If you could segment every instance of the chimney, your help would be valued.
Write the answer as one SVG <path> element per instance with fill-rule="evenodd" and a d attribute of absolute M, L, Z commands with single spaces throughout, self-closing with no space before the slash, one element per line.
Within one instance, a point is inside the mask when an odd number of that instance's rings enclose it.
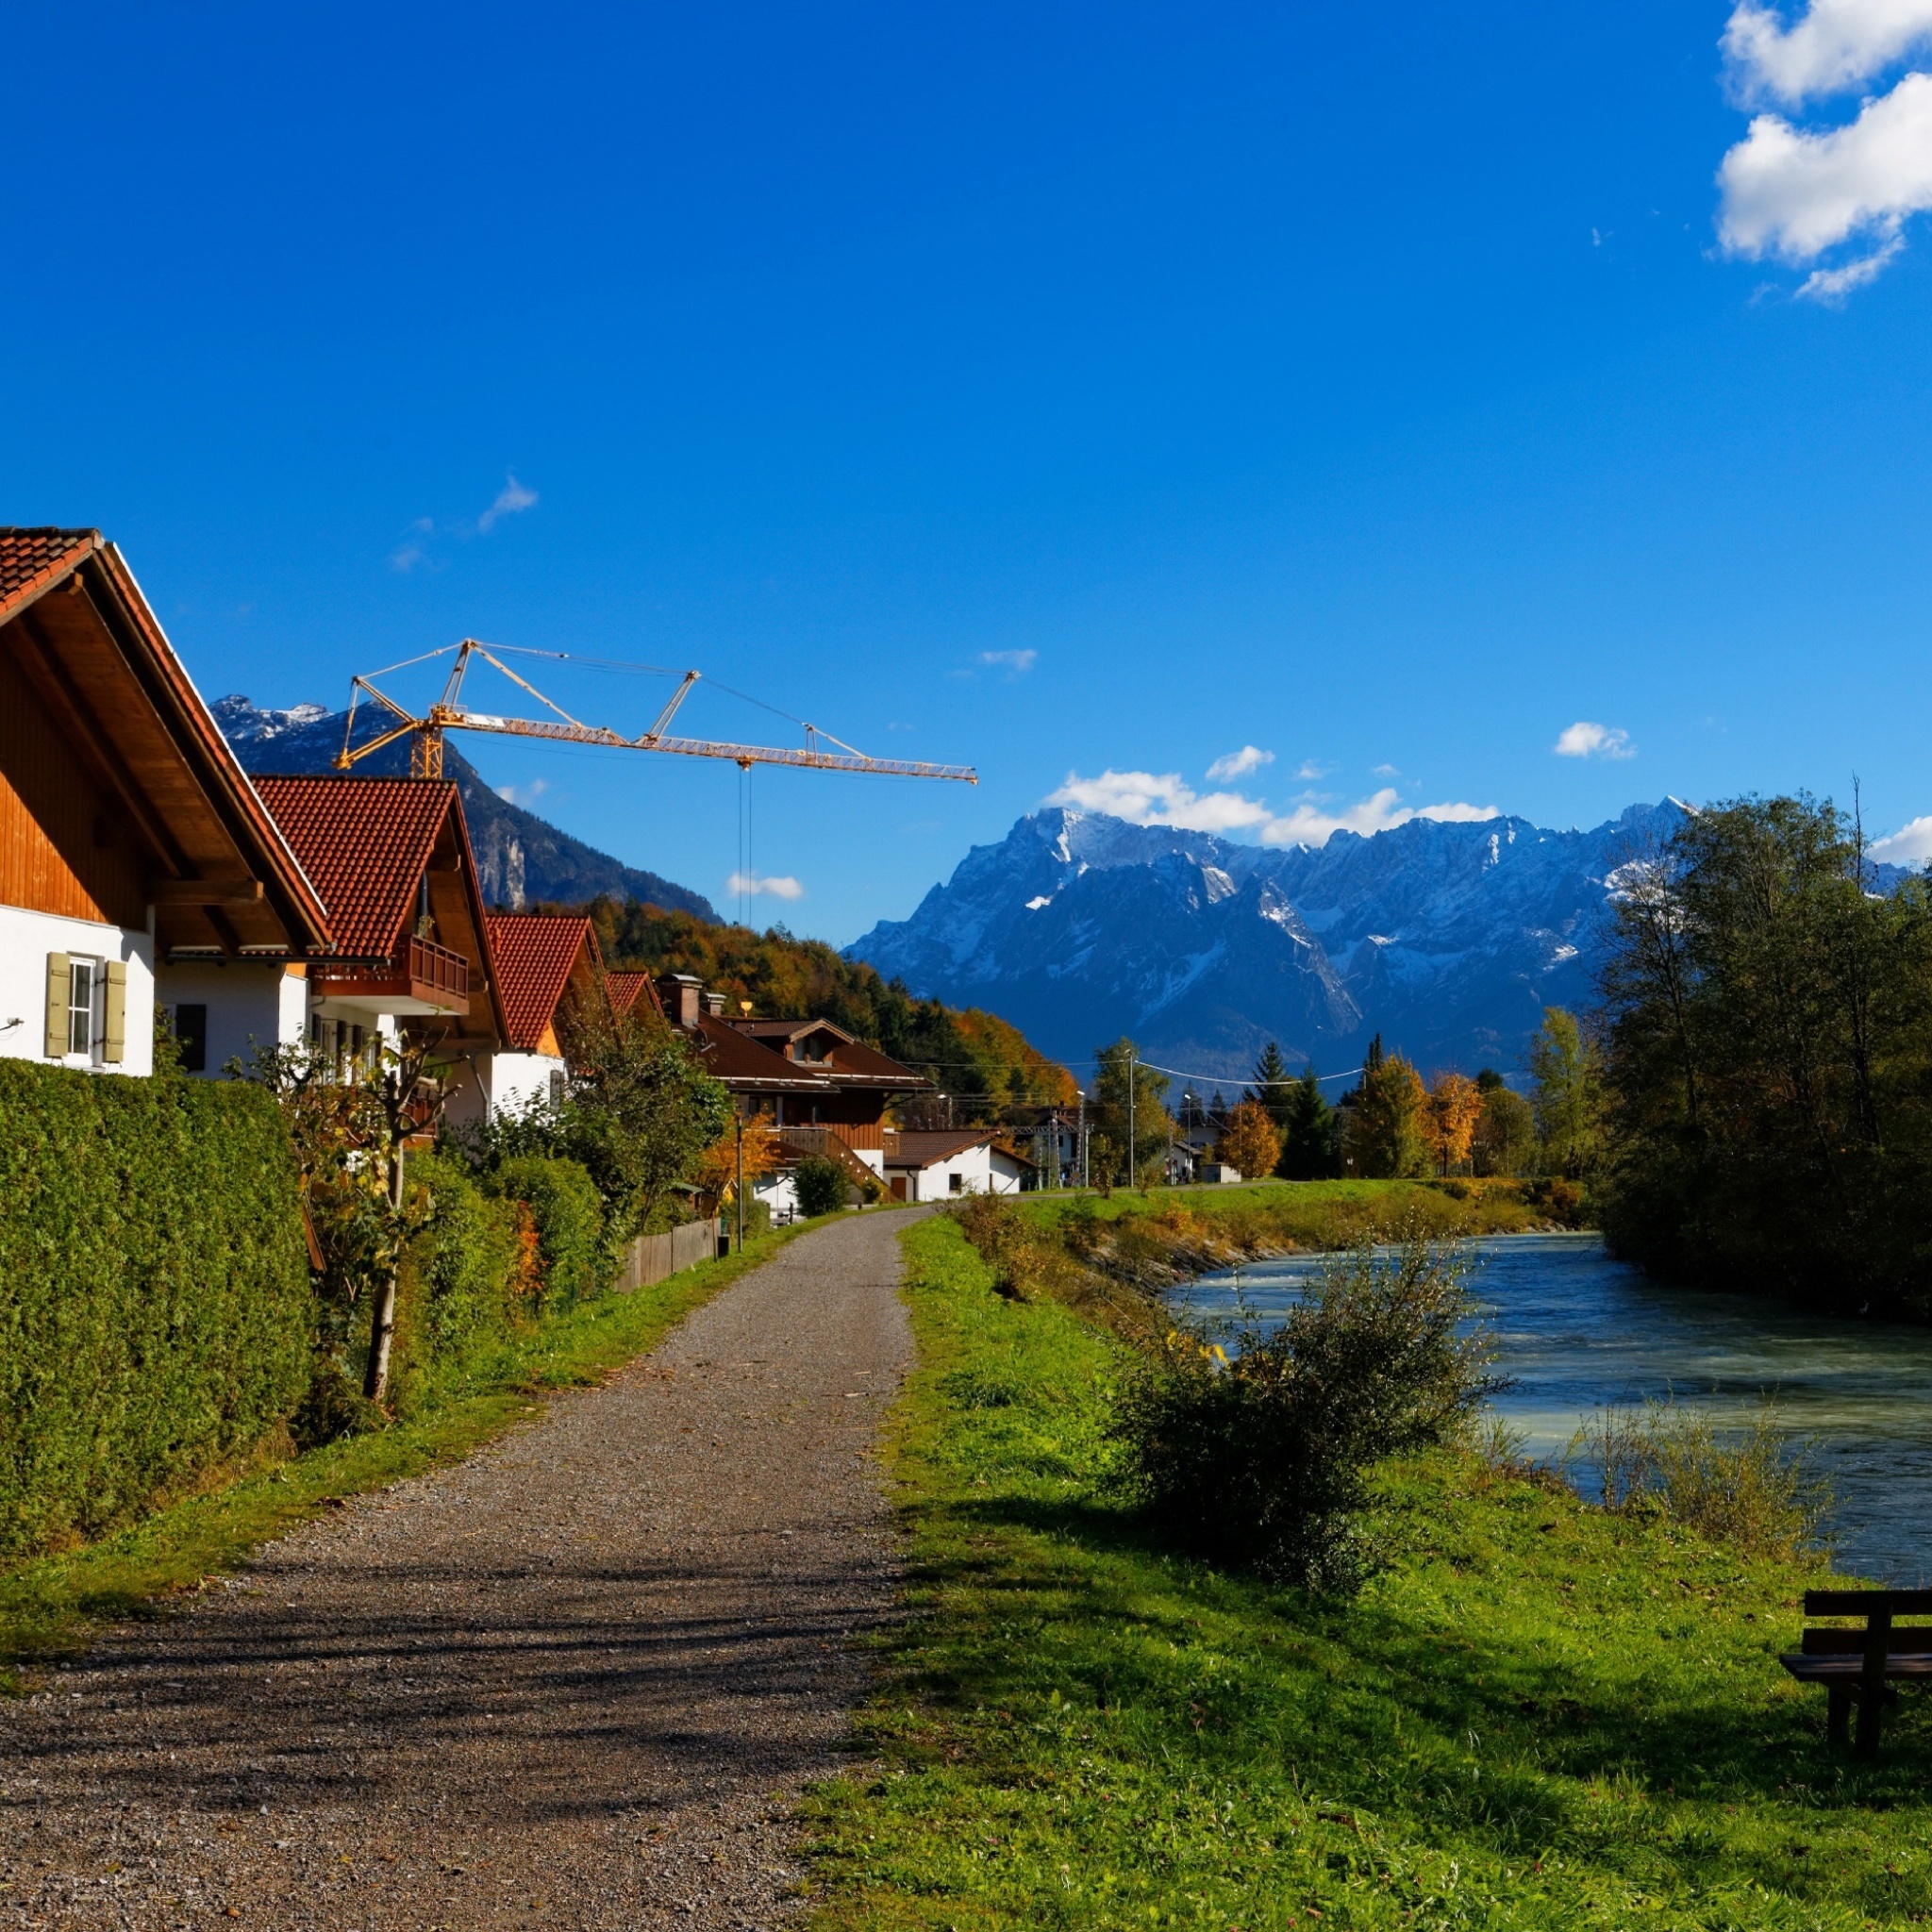
<path fill-rule="evenodd" d="M 725 997 L 722 992 L 707 991 L 702 995 L 705 1009 L 708 1016 L 715 1018 L 723 1018 L 725 1006 Z"/>
<path fill-rule="evenodd" d="M 700 1005 L 703 992 L 702 983 L 695 975 L 673 973 L 661 975 L 657 983 L 666 1016 L 674 1025 L 686 1030 L 695 1029 L 700 1014 Z"/>

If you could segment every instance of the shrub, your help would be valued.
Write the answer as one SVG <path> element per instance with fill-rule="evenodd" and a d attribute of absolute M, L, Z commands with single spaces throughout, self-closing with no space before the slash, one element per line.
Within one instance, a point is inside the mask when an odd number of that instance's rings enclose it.
<path fill-rule="evenodd" d="M 526 1203 L 533 1217 L 542 1269 L 541 1301 L 545 1310 L 563 1310 L 597 1292 L 605 1269 L 603 1208 L 595 1184 L 583 1165 L 571 1160 L 526 1155 L 506 1159 L 483 1179 L 486 1191 L 496 1197 Z"/>
<path fill-rule="evenodd" d="M 533 1218 L 522 1203 L 487 1197 L 460 1162 L 443 1154 L 425 1152 L 409 1156 L 405 1180 L 412 1194 L 421 1191 L 425 1224 L 406 1248 L 398 1308 L 399 1354 L 418 1374 L 434 1365 L 463 1357 L 478 1341 L 513 1326 L 533 1312 L 541 1279 Z"/>
<path fill-rule="evenodd" d="M 808 1156 L 799 1161 L 794 1170 L 794 1186 L 801 1213 L 808 1218 L 828 1213 L 846 1208 L 853 1187 L 841 1164 L 827 1157 Z"/>
<path fill-rule="evenodd" d="M 1707 1538 L 1748 1555 L 1788 1558 L 1816 1542 L 1831 1501 L 1829 1486 L 1814 1468 L 1807 1445 L 1790 1441 L 1768 1403 L 1741 1428 L 1724 1430 L 1709 1414 L 1667 1399 L 1634 1408 L 1607 1405 L 1572 1439 L 1565 1461 L 1583 1457 L 1593 1464 L 1603 1507 L 1620 1510 L 1658 1509 Z"/>
<path fill-rule="evenodd" d="M 250 1446 L 291 1415 L 308 1385 L 314 1307 L 306 1262 L 295 1159 L 275 1105 L 266 1093 L 244 1084 L 95 1074 L 0 1059 L 0 1556 L 100 1532 L 145 1507 L 158 1491 Z"/>
<path fill-rule="evenodd" d="M 1462 1263 L 1414 1234 L 1393 1257 L 1366 1246 L 1333 1260 L 1278 1329 L 1264 1335 L 1250 1325 L 1237 1336 L 1232 1357 L 1201 1329 L 1177 1328 L 1141 1354 L 1125 1379 L 1110 1433 L 1123 1450 L 1118 1482 L 1162 1529 L 1212 1561 L 1252 1568 L 1279 1581 L 1329 1590 L 1351 1589 L 1364 1574 L 1370 1554 L 1358 1525 L 1373 1466 L 1391 1455 L 1442 1441 L 1458 1430 L 1497 1384 L 1483 1372 L 1490 1350 L 1482 1336 L 1457 1333 L 1473 1313 Z"/>

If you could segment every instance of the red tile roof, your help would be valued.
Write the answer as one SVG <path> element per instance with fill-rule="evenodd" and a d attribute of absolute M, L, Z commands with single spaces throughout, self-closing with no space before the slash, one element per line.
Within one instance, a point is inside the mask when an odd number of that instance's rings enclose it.
<path fill-rule="evenodd" d="M 326 908 L 339 954 L 346 958 L 389 958 L 399 943 L 415 908 L 418 887 L 458 792 L 449 781 L 315 776 L 262 776 L 255 786 Z"/>
<path fill-rule="evenodd" d="M 598 955 L 591 921 L 584 917 L 506 914 L 489 916 L 486 921 L 511 1045 L 525 1051 L 537 1051 L 545 1030 L 551 1027 L 579 956 L 588 945 L 593 961 Z"/>
<path fill-rule="evenodd" d="M 606 975 L 606 986 L 612 1008 L 620 1016 L 629 1013 L 642 997 L 644 1007 L 661 1011 L 661 1006 L 650 974 L 636 971 L 612 971 Z"/>
<path fill-rule="evenodd" d="M 98 530 L 39 527 L 0 527 L 0 622 L 102 545 Z"/>

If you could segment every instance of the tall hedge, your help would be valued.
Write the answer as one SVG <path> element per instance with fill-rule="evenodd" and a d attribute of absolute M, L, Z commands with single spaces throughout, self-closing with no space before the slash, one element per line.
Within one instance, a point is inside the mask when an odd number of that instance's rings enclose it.
<path fill-rule="evenodd" d="M 535 1220 L 543 1271 L 542 1303 L 545 1312 L 561 1311 L 596 1293 L 605 1273 L 604 1217 L 600 1196 L 588 1171 L 575 1160 L 521 1155 L 506 1160 L 485 1177 L 485 1187 L 503 1199 L 526 1202 Z"/>
<path fill-rule="evenodd" d="M 314 1317 L 301 1224 L 295 1163 L 278 1110 L 267 1093 L 242 1083 L 97 1075 L 0 1058 L 0 1557 L 98 1533 L 200 1469 L 245 1448 L 290 1413 L 307 1389 Z"/>

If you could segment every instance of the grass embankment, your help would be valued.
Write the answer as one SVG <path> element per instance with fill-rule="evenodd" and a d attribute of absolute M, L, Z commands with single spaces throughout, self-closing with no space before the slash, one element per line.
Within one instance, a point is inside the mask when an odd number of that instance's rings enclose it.
<path fill-rule="evenodd" d="M 1022 1197 L 1022 1209 L 1047 1225 L 1084 1216 L 1134 1224 L 1185 1251 L 1191 1237 L 1229 1256 L 1349 1248 L 1366 1240 L 1398 1240 L 1418 1229 L 1431 1239 L 1455 1240 L 1575 1227 L 1581 1224 L 1581 1193 L 1569 1183 L 1453 1178 L 1445 1181 L 1333 1180 L 1113 1192 L 1110 1196 L 1049 1194 Z"/>
<path fill-rule="evenodd" d="M 694 1266 L 634 1294 L 607 1293 L 522 1337 L 487 1349 L 459 1370 L 446 1372 L 414 1391 L 409 1418 L 379 1432 L 351 1437 L 308 1453 L 291 1455 L 286 1442 L 264 1444 L 247 1467 L 214 1474 L 199 1495 L 175 1503 L 125 1531 L 77 1551 L 34 1558 L 0 1571 L 0 1693 L 27 1689 L 31 1664 L 82 1652 L 104 1624 L 160 1611 L 208 1577 L 233 1568 L 254 1549 L 350 1497 L 460 1459 L 538 1412 L 547 1392 L 591 1385 L 654 1345 L 678 1320 L 811 1225 L 804 1223 L 748 1240 L 741 1254 Z"/>
<path fill-rule="evenodd" d="M 1880 1764 L 1854 1768 L 1824 1745 L 1823 1696 L 1792 1683 L 1774 1660 L 1795 1637 L 1801 1568 L 1742 1558 L 1657 1520 L 1613 1516 L 1468 1457 L 1441 1457 L 1391 1474 L 1378 1519 L 1390 1563 L 1356 1599 L 1324 1603 L 1170 1557 L 1103 1498 L 1105 1397 L 1118 1345 L 1057 1303 L 1004 1300 L 955 1225 L 941 1219 L 908 1231 L 909 1299 L 922 1356 L 899 1410 L 894 1453 L 914 1574 L 910 1621 L 887 1645 L 885 1684 L 864 1721 L 882 1774 L 826 1787 L 814 1810 L 822 1927 L 1215 1926 L 1837 1928 L 1918 1924 L 1932 1914 L 1932 1726 L 1916 1699 L 1893 1716 Z"/>

